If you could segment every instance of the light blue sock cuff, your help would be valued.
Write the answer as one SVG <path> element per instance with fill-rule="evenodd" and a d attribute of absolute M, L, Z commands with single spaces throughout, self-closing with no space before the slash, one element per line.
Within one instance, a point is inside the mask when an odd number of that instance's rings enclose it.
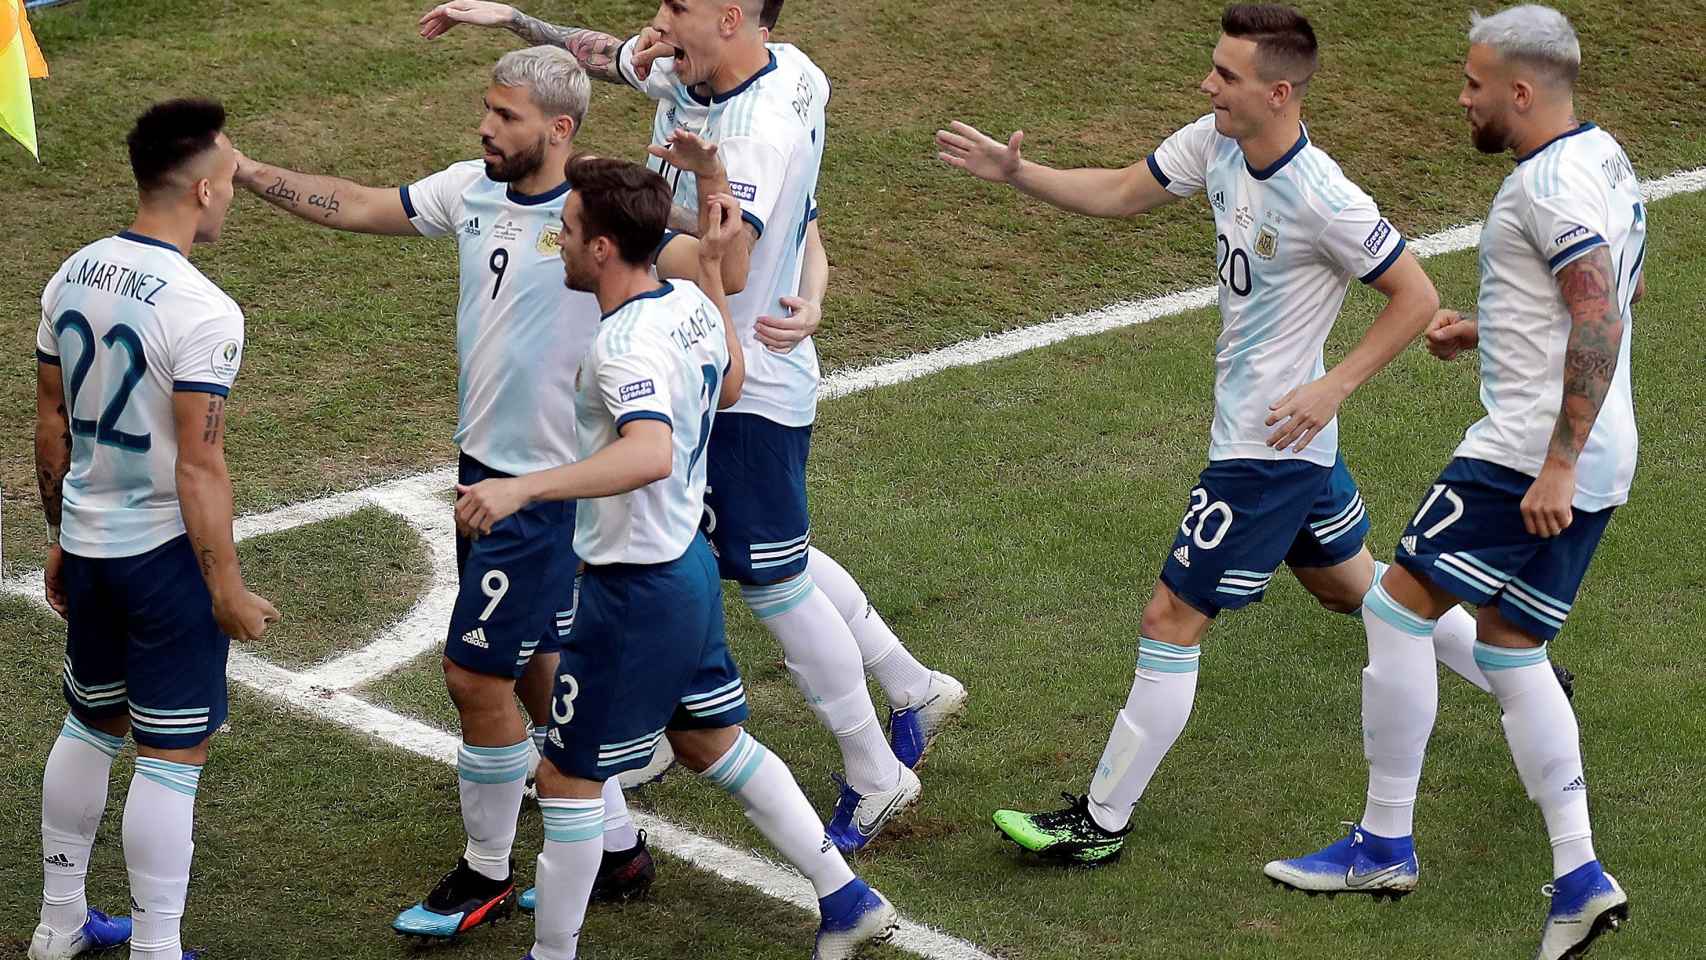
<path fill-rule="evenodd" d="M 531 733 L 531 740 L 536 750 L 543 753 L 549 730 L 549 724 L 534 727 Z"/>
<path fill-rule="evenodd" d="M 110 735 L 95 729 L 83 723 L 74 715 L 68 713 L 62 726 L 60 736 L 83 742 L 99 750 L 110 759 L 115 758 L 124 746 L 124 738 Z"/>
<path fill-rule="evenodd" d="M 602 839 L 605 810 L 603 798 L 587 799 L 543 798 L 539 801 L 543 819 L 545 839 L 549 842 L 571 843 Z"/>
<path fill-rule="evenodd" d="M 1365 611 L 1385 623 L 1412 637 L 1431 639 L 1435 622 L 1420 616 L 1393 600 L 1377 580 L 1365 596 L 1363 606 Z"/>
<path fill-rule="evenodd" d="M 1548 645 L 1544 643 L 1537 648 L 1529 649 L 1506 648 L 1489 645 L 1477 640 L 1474 644 L 1474 658 L 1477 665 L 1488 672 L 1516 669 L 1547 663 L 1549 658 Z"/>
<path fill-rule="evenodd" d="M 807 599 L 815 589 L 815 584 L 807 573 L 803 572 L 793 577 L 778 583 L 759 586 L 742 585 L 741 590 L 742 597 L 757 617 L 761 620 L 770 619 L 789 612 Z"/>
<path fill-rule="evenodd" d="M 768 752 L 762 745 L 743 730 L 735 745 L 703 774 L 705 778 L 732 794 L 738 793 L 757 772 Z"/>
<path fill-rule="evenodd" d="M 457 760 L 458 773 L 461 779 L 480 784 L 503 784 L 525 779 L 531 766 L 530 740 L 524 740 L 514 744 L 502 747 L 480 747 L 463 744 L 459 746 Z"/>
<path fill-rule="evenodd" d="M 1192 673 L 1198 670 L 1200 655 L 1200 646 L 1180 646 L 1142 637 L 1139 644 L 1138 669 L 1162 673 Z"/>
<path fill-rule="evenodd" d="M 1373 560 L 1374 572 L 1370 587 L 1379 585 L 1390 568 L 1392 564 L 1377 560 Z M 1362 606 L 1348 612 L 1348 616 L 1360 620 L 1362 612 Z"/>
<path fill-rule="evenodd" d="M 138 757 L 135 767 L 135 774 L 183 795 L 192 797 L 196 795 L 202 770 L 200 765 L 184 764 L 151 757 Z"/>

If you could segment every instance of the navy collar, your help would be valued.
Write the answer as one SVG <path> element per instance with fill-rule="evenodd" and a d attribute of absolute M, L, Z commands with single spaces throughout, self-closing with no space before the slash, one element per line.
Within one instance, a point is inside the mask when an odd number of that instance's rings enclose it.
<path fill-rule="evenodd" d="M 777 61 L 774 51 L 769 51 L 767 64 L 757 72 L 729 91 L 720 94 L 714 93 L 707 97 L 701 95 L 691 88 L 687 88 L 689 96 L 702 106 L 724 103 L 742 93 L 758 80 L 769 73 L 777 69 Z"/>
<path fill-rule="evenodd" d="M 531 195 L 520 193 L 512 185 L 508 186 L 506 191 L 507 197 L 510 201 L 521 205 L 532 206 L 547 203 L 556 199 L 567 193 L 571 185 L 566 181 L 543 193 Z"/>
<path fill-rule="evenodd" d="M 1520 164 L 1536 156 L 1558 141 L 1596 129 L 1596 124 L 1592 122 L 1582 122 L 1576 127 L 1550 139 L 1538 147 L 1517 158 L 1516 163 Z"/>
<path fill-rule="evenodd" d="M 1306 128 L 1300 124 L 1300 133 L 1296 142 L 1277 160 L 1266 167 L 1259 170 L 1251 166 L 1246 156 L 1246 167 L 1251 176 L 1260 181 L 1264 181 L 1270 178 L 1295 157 L 1309 142 Z"/>
<path fill-rule="evenodd" d="M 182 255 L 182 251 L 173 244 L 156 238 L 137 233 L 127 229 L 119 233 L 117 237 L 134 242 L 158 247 L 173 251 Z"/>
<path fill-rule="evenodd" d="M 631 297 L 601 316 L 601 322 L 608 319 L 621 311 L 627 306 L 640 300 L 658 298 L 665 296 L 673 292 L 673 285 L 666 280 L 657 288 Z"/>

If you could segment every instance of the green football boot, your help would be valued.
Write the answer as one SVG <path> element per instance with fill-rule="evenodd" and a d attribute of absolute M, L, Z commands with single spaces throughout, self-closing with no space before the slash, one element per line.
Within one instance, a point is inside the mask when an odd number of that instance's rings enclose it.
<path fill-rule="evenodd" d="M 1117 861 L 1130 827 L 1114 832 L 1104 830 L 1091 817 L 1088 810 L 1088 797 L 1062 793 L 1069 806 L 1059 811 L 1033 814 L 1001 809 L 993 815 L 994 824 L 1010 839 L 1021 847 L 1045 858 L 1083 866 L 1101 866 Z"/>

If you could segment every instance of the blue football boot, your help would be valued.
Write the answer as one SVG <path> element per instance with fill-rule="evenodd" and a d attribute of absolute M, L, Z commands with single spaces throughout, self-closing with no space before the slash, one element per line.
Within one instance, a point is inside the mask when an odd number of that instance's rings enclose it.
<path fill-rule="evenodd" d="M 1366 832 L 1359 825 L 1347 824 L 1350 828 L 1346 837 L 1316 852 L 1297 858 L 1268 862 L 1262 871 L 1275 883 L 1310 895 L 1348 893 L 1369 894 L 1375 897 L 1395 900 L 1415 890 L 1418 882 L 1419 867 L 1411 837 L 1383 838 Z"/>

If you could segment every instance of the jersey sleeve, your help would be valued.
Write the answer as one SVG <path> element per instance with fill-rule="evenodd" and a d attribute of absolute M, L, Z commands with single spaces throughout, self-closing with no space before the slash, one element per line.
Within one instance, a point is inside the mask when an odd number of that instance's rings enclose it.
<path fill-rule="evenodd" d="M 602 358 L 598 366 L 597 378 L 602 399 L 615 421 L 618 432 L 626 423 L 642 419 L 658 420 L 673 428 L 670 412 L 669 380 L 663 365 L 646 355 L 642 350 L 630 349 L 623 353 Z M 643 347 L 645 342 L 642 338 L 636 344 Z"/>
<path fill-rule="evenodd" d="M 406 215 L 421 235 L 429 237 L 441 237 L 452 233 L 461 219 L 462 197 L 464 192 L 477 175 L 483 175 L 482 161 L 464 161 L 398 189 Z"/>
<path fill-rule="evenodd" d="M 1177 131 L 1160 144 L 1146 161 L 1151 172 L 1163 187 L 1177 196 L 1188 197 L 1204 188 L 1215 135 L 1214 116 L 1210 114 Z"/>
<path fill-rule="evenodd" d="M 719 153 L 726 167 L 731 193 L 741 203 L 742 219 L 753 226 L 761 237 L 780 200 L 787 173 L 787 156 L 776 147 L 753 136 L 736 136 L 719 143 Z"/>
<path fill-rule="evenodd" d="M 233 310 L 222 310 L 193 326 L 180 337 L 173 349 L 172 366 L 173 388 L 175 392 L 203 392 L 223 397 L 228 395 L 240 368 L 244 343 L 244 328 L 242 314 Z"/>
<path fill-rule="evenodd" d="M 1398 260 L 1407 244 L 1401 233 L 1384 218 L 1372 200 L 1364 197 L 1347 205 L 1325 226 L 1316 243 L 1321 253 L 1344 272 L 1357 277 L 1365 284 L 1373 284 Z"/>
<path fill-rule="evenodd" d="M 1609 213 L 1603 181 L 1572 164 L 1562 163 L 1530 173 L 1528 186 L 1530 201 L 1525 219 L 1531 242 L 1547 261 L 1550 271 L 1555 275 L 1571 263 L 1595 249 L 1607 244 L 1606 236 L 1609 231 Z"/>
<path fill-rule="evenodd" d="M 49 290 L 43 294 L 41 320 L 39 325 L 36 346 L 36 355 L 39 362 L 55 365 L 60 365 L 59 347 L 49 312 L 49 303 L 54 290 L 54 285 L 50 285 Z"/>
<path fill-rule="evenodd" d="M 674 70 L 674 57 L 660 58 L 653 62 L 646 78 L 642 80 L 635 69 L 633 57 L 638 45 L 639 37 L 635 36 L 623 43 L 618 50 L 617 66 L 620 74 L 625 82 L 654 100 L 675 102 L 680 100 L 683 87 Z"/>

